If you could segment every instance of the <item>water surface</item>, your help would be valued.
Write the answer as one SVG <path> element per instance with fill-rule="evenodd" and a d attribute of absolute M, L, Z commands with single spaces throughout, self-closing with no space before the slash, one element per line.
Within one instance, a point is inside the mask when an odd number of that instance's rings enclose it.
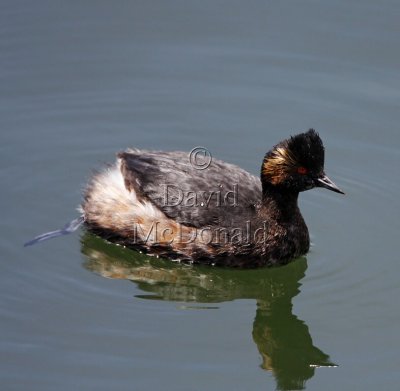
<path fill-rule="evenodd" d="M 396 389 L 400 378 L 397 366 L 399 348 L 398 257 L 399 208 L 399 147 L 400 57 L 398 49 L 400 5 L 396 2 L 264 2 L 255 0 L 247 3 L 235 1 L 104 2 L 3 1 L 0 7 L 0 110 L 2 206 L 1 233 L 0 370 L 3 388 L 10 390 L 96 389 L 143 390 L 226 390 L 261 389 L 354 390 Z M 257 175 L 264 153 L 281 139 L 310 127 L 317 128 L 326 145 L 326 172 L 346 193 L 345 197 L 320 189 L 301 194 L 300 205 L 312 236 L 313 247 L 307 256 L 284 268 L 241 271 L 175 265 L 111 245 L 83 232 L 23 249 L 22 243 L 40 233 L 57 228 L 76 216 L 82 188 L 94 168 L 114 159 L 114 153 L 128 146 L 153 149 L 189 150 L 198 145 L 206 146 L 215 157 L 237 164 Z"/>

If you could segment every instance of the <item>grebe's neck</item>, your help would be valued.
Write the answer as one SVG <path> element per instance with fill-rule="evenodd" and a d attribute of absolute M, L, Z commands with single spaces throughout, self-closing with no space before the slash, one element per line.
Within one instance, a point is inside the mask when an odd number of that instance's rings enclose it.
<path fill-rule="evenodd" d="M 264 182 L 262 190 L 261 213 L 267 213 L 269 217 L 285 221 L 292 221 L 300 212 L 298 206 L 298 191 L 294 191 L 267 183 Z"/>

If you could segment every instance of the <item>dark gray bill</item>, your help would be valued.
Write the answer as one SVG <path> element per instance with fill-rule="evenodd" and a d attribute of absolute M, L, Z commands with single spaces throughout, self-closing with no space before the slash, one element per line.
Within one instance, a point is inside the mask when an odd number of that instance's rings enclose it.
<path fill-rule="evenodd" d="M 318 187 L 322 187 L 333 191 L 341 194 L 345 194 L 342 190 L 337 187 L 335 183 L 330 180 L 326 175 L 324 175 L 316 179 L 316 186 Z"/>

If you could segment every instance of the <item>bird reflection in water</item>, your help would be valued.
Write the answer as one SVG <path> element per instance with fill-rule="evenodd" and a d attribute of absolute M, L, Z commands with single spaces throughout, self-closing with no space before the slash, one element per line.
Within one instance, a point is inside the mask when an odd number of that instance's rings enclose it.
<path fill-rule="evenodd" d="M 135 296 L 141 298 L 174 301 L 202 303 L 207 304 L 203 308 L 213 308 L 212 304 L 239 299 L 254 299 L 258 302 L 252 335 L 262 358 L 261 368 L 273 373 L 279 390 L 300 390 L 305 388 L 305 382 L 313 376 L 316 367 L 328 367 L 337 366 L 330 361 L 329 356 L 313 345 L 308 326 L 292 313 L 292 300 L 300 291 L 300 281 L 305 275 L 307 260 L 303 257 L 283 267 L 246 270 L 227 269 L 199 266 L 194 267 L 154 258 L 110 244 L 87 232 L 82 238 L 82 253 L 88 258 L 84 265 L 87 269 L 108 278 L 132 280 L 146 294 Z"/>

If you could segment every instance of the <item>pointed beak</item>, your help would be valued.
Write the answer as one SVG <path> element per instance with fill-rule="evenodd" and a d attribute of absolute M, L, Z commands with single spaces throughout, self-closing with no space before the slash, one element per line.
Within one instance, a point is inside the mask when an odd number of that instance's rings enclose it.
<path fill-rule="evenodd" d="M 324 173 L 323 175 L 317 178 L 316 181 L 316 186 L 319 187 L 325 188 L 341 194 L 345 194 L 344 192 L 337 187 L 335 183 L 330 180 Z"/>

